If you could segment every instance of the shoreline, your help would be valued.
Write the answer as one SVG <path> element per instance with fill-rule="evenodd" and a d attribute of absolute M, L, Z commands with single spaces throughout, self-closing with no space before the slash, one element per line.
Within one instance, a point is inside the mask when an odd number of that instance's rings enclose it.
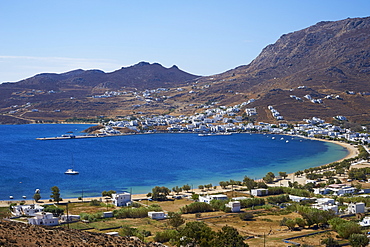
<path fill-rule="evenodd" d="M 339 162 L 346 159 L 352 158 L 357 156 L 359 152 L 358 149 L 351 144 L 347 143 L 343 143 L 338 141 L 329 140 L 325 140 L 317 138 L 312 138 L 304 137 L 304 138 L 312 140 L 327 142 L 333 143 L 341 146 L 347 149 L 348 153 L 346 156 L 339 160 L 331 162 L 331 163 L 335 162 Z M 297 182 L 304 185 L 306 181 L 306 176 L 295 177 L 294 172 L 287 174 L 286 179 L 275 182 L 273 184 L 269 184 L 269 186 L 288 186 L 289 181 Z M 64 203 L 68 202 L 75 203 L 88 201 L 95 200 L 100 200 L 105 203 L 104 196 L 98 196 L 94 197 L 86 197 L 81 200 L 77 198 L 66 198 L 59 203 Z M 198 193 L 218 193 L 223 192 L 230 191 L 230 189 L 223 189 L 219 186 L 217 186 L 217 189 L 213 189 L 208 191 L 202 191 L 199 189 L 194 189 L 191 191 Z M 10 203 L 16 203 L 18 204 L 24 200 L 0 200 L 0 207 L 6 207 L 10 205 Z M 132 194 L 132 200 L 147 200 L 146 194 Z M 51 202 L 47 199 L 48 200 L 40 200 L 43 202 L 36 203 L 41 205 L 46 204 L 54 204 Z M 25 199 L 25 204 L 33 204 L 35 200 L 31 199 Z M 186 194 L 190 194 L 190 192 Z M 315 167 L 317 166 L 312 166 Z"/>
<path fill-rule="evenodd" d="M 348 159 L 356 157 L 359 153 L 358 149 L 351 144 L 338 141 L 329 140 L 325 140 L 317 138 L 305 137 L 307 139 L 325 142 L 328 142 L 336 144 L 341 146 L 347 149 L 348 150 L 348 154 L 343 158 L 339 160 L 331 162 L 332 163 L 336 162 L 340 162 L 346 159 Z M 295 181 L 299 183 L 300 184 L 305 185 L 307 180 L 305 176 L 305 175 L 298 177 L 294 176 L 295 172 L 287 174 L 287 175 L 286 179 L 275 182 L 274 182 L 272 186 L 281 186 L 288 187 L 289 181 L 295 182 Z M 323 164 L 326 165 L 331 163 L 326 163 L 328 164 Z M 313 166 L 316 167 L 320 167 L 318 166 Z"/>

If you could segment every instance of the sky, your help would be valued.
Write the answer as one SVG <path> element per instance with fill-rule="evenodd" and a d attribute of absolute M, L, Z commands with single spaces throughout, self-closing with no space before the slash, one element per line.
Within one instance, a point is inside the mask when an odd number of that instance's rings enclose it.
<path fill-rule="evenodd" d="M 206 76 L 221 73 L 238 66 L 248 64 L 261 52 L 264 47 L 275 42 L 281 35 L 306 28 L 321 21 L 335 21 L 350 18 L 370 16 L 370 0 L 364 0 L 233 0 L 88 0 L 17 0 L 7 1 L 0 1 L 0 82 L 13 82 L 28 78 L 40 73 L 60 73 L 78 69 L 98 69 L 110 72 L 142 62 L 159 63 L 168 68 L 176 64 L 180 69 L 193 74 Z"/>

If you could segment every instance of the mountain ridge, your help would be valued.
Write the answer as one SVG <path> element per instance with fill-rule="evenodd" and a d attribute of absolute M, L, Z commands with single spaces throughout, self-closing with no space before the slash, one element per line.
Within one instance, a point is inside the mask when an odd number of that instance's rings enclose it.
<path fill-rule="evenodd" d="M 364 18 L 350 18 L 338 21 L 323 21 L 301 30 L 282 35 L 276 42 L 265 47 L 252 62 L 216 75 L 201 77 L 182 71 L 176 66 L 165 68 L 161 64 L 143 62 L 108 73 L 98 70 L 75 70 L 60 74 L 41 74 L 10 85 L 0 85 L 1 95 L 4 100 L 0 101 L 0 112 L 11 111 L 11 105 L 23 103 L 27 100 L 45 112 L 49 109 L 67 107 L 62 111 L 66 114 L 50 114 L 47 119 L 77 116 L 90 117 L 104 114 L 113 117 L 125 114 L 134 114 L 138 111 L 147 114 L 162 114 L 170 112 L 178 115 L 200 113 L 204 105 L 234 105 L 253 99 L 247 107 L 255 107 L 258 112 L 257 120 L 261 121 L 278 122 L 267 110 L 267 106 L 271 105 L 282 113 L 285 122 L 298 122 L 305 118 L 318 117 L 329 120 L 338 115 L 346 116 L 352 122 L 370 123 L 370 17 Z M 102 100 L 88 98 L 109 90 L 126 91 L 124 96 Z M 57 90 L 59 94 L 49 95 L 41 93 L 38 95 L 26 90 L 37 90 L 37 85 L 43 85 L 43 90 Z M 35 113 L 23 113 L 23 116 L 38 115 Z M 78 102 L 70 103 L 71 98 L 78 98 Z M 159 88 L 165 88 L 165 91 L 154 91 Z M 39 113 L 39 120 L 46 116 Z M 16 90 L 24 90 L 15 95 Z M 296 101 L 292 96 L 302 99 Z"/>

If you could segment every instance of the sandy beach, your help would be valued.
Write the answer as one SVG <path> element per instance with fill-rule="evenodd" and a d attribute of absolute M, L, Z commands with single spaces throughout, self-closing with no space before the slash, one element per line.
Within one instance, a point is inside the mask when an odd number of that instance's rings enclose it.
<path fill-rule="evenodd" d="M 318 139 L 316 138 L 308 138 L 310 139 L 320 141 L 331 142 L 339 145 L 345 147 L 349 151 L 348 155 L 339 161 L 357 156 L 359 152 L 357 148 L 353 145 L 336 141 Z M 299 177 L 294 176 L 294 173 L 289 173 L 286 179 L 268 185 L 271 186 L 288 186 L 288 181 L 295 182 L 295 181 L 301 184 L 306 184 L 306 177 L 303 175 Z M 203 192 L 199 189 L 193 189 L 193 193 L 194 192 L 198 194 L 209 193 L 219 193 L 223 192 L 230 191 L 230 189 L 223 189 L 219 186 L 216 187 L 218 188 Z M 10 205 L 10 203 L 15 203 L 19 204 L 22 200 L 0 200 L 0 207 L 6 207 Z M 133 194 L 132 197 L 133 200 L 147 200 L 146 194 Z M 82 201 L 101 200 L 102 202 L 106 202 L 105 197 L 85 197 Z M 61 203 L 71 202 L 74 203 L 79 202 L 83 202 L 77 198 L 66 198 Z M 50 204 L 49 199 L 41 199 L 41 202 L 37 203 L 41 205 L 44 204 Z M 24 200 L 25 204 L 33 204 L 35 200 L 29 199 Z M 360 167 L 370 166 L 370 163 L 362 163 L 352 167 L 362 166 Z"/>

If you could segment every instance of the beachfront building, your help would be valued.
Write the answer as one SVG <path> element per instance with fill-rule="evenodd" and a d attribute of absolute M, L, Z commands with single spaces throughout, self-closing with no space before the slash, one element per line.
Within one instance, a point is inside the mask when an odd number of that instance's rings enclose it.
<path fill-rule="evenodd" d="M 112 194 L 112 203 L 116 206 L 129 206 L 131 203 L 131 194 L 127 192 L 123 192 L 125 193 L 117 194 Z"/>
<path fill-rule="evenodd" d="M 18 217 L 19 216 L 24 216 L 22 215 L 29 216 L 35 216 L 36 213 L 41 212 L 42 212 L 44 208 L 41 206 L 37 204 L 32 204 L 30 205 L 20 205 L 12 206 L 12 213 L 13 215 Z"/>
<path fill-rule="evenodd" d="M 231 212 L 240 212 L 241 207 L 241 203 L 238 201 L 230 201 L 229 203 L 225 205 L 227 207 L 231 209 Z"/>
<path fill-rule="evenodd" d="M 334 195 L 341 196 L 345 194 L 354 194 L 356 189 L 354 187 L 343 184 L 332 184 L 327 187 L 323 188 L 314 188 L 314 194 L 320 194 L 322 195 L 329 194 L 329 193 Z"/>
<path fill-rule="evenodd" d="M 268 189 L 260 188 L 258 189 L 252 189 L 251 191 L 251 195 L 256 196 L 263 196 L 268 195 Z"/>
<path fill-rule="evenodd" d="M 39 212 L 34 214 L 36 216 L 28 219 L 28 223 L 34 225 L 41 225 L 54 226 L 59 225 L 59 221 L 57 217 L 54 217 L 52 213 L 48 212 Z"/>
<path fill-rule="evenodd" d="M 152 212 L 148 212 L 148 217 L 150 217 L 152 219 L 158 220 L 165 219 L 166 215 L 165 212 L 160 212 L 150 211 Z"/>
<path fill-rule="evenodd" d="M 199 202 L 203 202 L 210 203 L 211 200 L 227 200 L 228 198 L 227 196 L 222 194 L 217 194 L 219 195 L 213 195 L 199 196 Z"/>

